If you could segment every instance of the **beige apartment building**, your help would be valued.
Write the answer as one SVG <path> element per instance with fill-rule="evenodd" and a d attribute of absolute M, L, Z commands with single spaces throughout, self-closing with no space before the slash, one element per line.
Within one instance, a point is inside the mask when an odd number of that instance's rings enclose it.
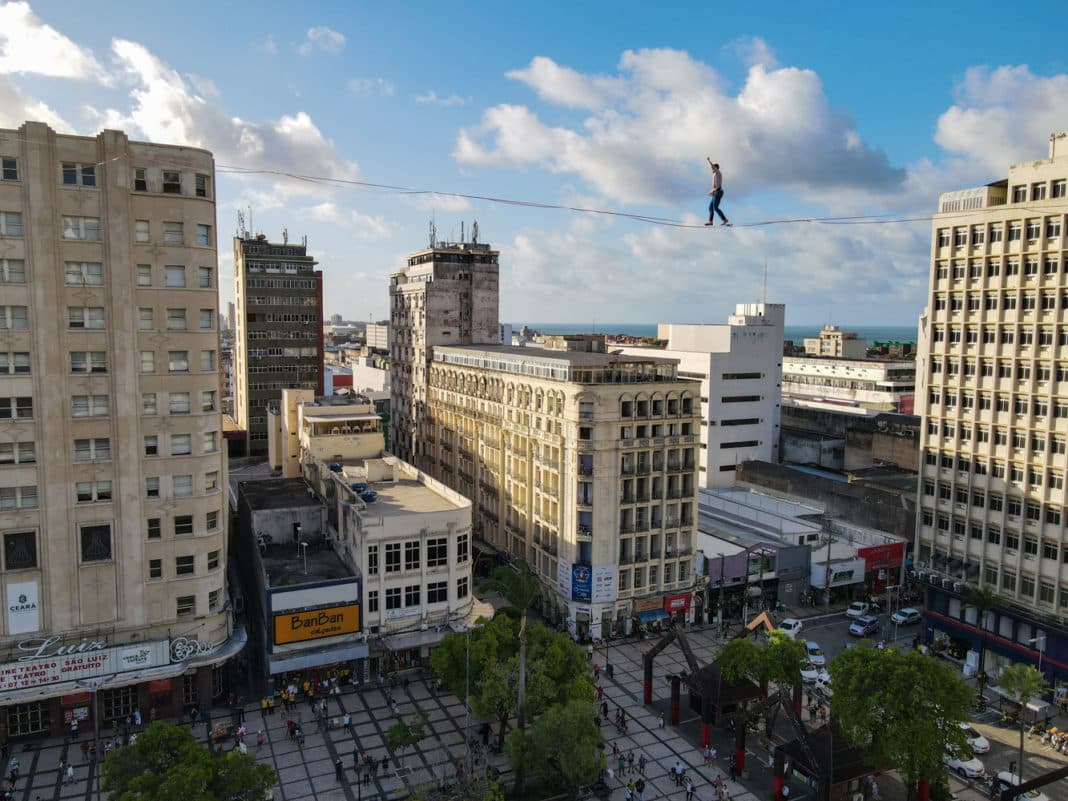
<path fill-rule="evenodd" d="M 834 325 L 825 325 L 821 330 L 818 337 L 803 339 L 804 351 L 807 356 L 816 356 L 851 359 L 865 359 L 867 351 L 867 342 L 858 338 L 857 332 L 844 331 Z"/>
<path fill-rule="evenodd" d="M 131 141 L 120 131 L 105 131 L 95 137 L 61 136 L 43 124 L 28 122 L 18 129 L 0 131 L 0 240 L 0 508 L 5 614 L 0 617 L 0 719 L 10 737 L 63 731 L 65 716 L 90 720 L 90 693 L 97 691 L 101 720 L 122 719 L 136 708 L 172 715 L 223 692 L 223 675 L 214 667 L 240 648 L 242 635 L 233 631 L 226 593 L 226 469 L 221 433 L 214 163 L 210 152 Z"/>
<path fill-rule="evenodd" d="M 928 586 L 926 629 L 929 639 L 967 653 L 966 664 L 993 677 L 1009 662 L 1038 663 L 1049 679 L 1068 681 L 1068 539 L 1065 535 L 1065 475 L 1068 463 L 1068 249 L 1065 232 L 1068 197 L 1068 134 L 1052 135 L 1048 157 L 1011 166 L 1007 178 L 982 187 L 943 194 L 933 223 L 929 301 L 921 326 L 917 403 L 923 417 L 917 530 L 916 577 Z M 984 586 L 998 595 L 998 606 L 980 616 L 964 597 L 971 586 Z"/>
<path fill-rule="evenodd" d="M 476 537 L 502 553 L 527 561 L 543 583 L 543 611 L 549 620 L 562 621 L 579 637 L 629 633 L 635 620 L 649 621 L 676 614 L 692 615 L 700 411 L 698 383 L 677 377 L 678 362 L 646 355 L 606 353 L 604 336 L 552 336 L 543 349 L 496 346 L 435 346 L 430 368 L 424 440 L 428 472 L 472 501 Z"/>

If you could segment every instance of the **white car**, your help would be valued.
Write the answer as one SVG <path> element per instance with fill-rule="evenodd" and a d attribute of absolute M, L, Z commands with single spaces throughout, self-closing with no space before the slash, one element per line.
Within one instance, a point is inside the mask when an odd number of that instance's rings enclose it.
<path fill-rule="evenodd" d="M 829 680 L 829 673 L 825 668 L 819 667 L 810 662 L 806 662 L 802 664 L 800 672 L 803 683 L 808 684 L 812 684 L 822 679 Z"/>
<path fill-rule="evenodd" d="M 780 622 L 778 628 L 791 638 L 796 638 L 802 629 L 802 623 L 799 619 L 791 618 L 786 618 Z"/>
<path fill-rule="evenodd" d="M 963 778 L 980 778 L 985 777 L 985 768 L 980 760 L 974 757 L 965 760 L 961 755 L 956 755 L 948 753 L 944 755 L 944 761 L 947 766 Z"/>
<path fill-rule="evenodd" d="M 891 615 L 891 622 L 898 626 L 919 623 L 922 617 L 920 611 L 914 608 L 909 607 L 898 610 Z"/>
<path fill-rule="evenodd" d="M 831 687 L 831 678 L 829 674 L 825 676 L 821 677 L 816 680 L 814 689 L 816 693 L 827 699 L 831 699 L 833 696 L 833 691 Z"/>
<path fill-rule="evenodd" d="M 822 649 L 819 644 L 813 641 L 806 641 L 806 651 L 808 660 L 814 665 L 818 667 L 824 667 L 826 664 L 826 657 Z"/>
<path fill-rule="evenodd" d="M 865 615 L 869 612 L 870 608 L 868 603 L 860 601 L 857 601 L 850 604 L 846 611 L 846 616 L 850 618 L 856 618 Z"/>
<path fill-rule="evenodd" d="M 990 742 L 982 734 L 969 724 L 961 722 L 960 727 L 966 734 L 968 744 L 975 754 L 987 754 L 990 750 Z"/>
<path fill-rule="evenodd" d="M 1003 771 L 996 774 L 996 780 L 999 790 L 1002 791 L 1010 787 L 1014 787 L 1021 783 L 1018 775 Z M 1037 790 L 1032 790 L 1023 794 L 1021 797 L 1027 801 L 1050 801 L 1049 797 L 1043 793 Z"/>

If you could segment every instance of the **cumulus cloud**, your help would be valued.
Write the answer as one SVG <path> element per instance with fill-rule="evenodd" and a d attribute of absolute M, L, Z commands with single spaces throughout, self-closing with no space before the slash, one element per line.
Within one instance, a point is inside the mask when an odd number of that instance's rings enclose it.
<path fill-rule="evenodd" d="M 338 54 L 344 49 L 346 40 L 344 35 L 326 26 L 317 26 L 311 28 L 307 31 L 305 39 L 298 48 L 299 53 L 306 56 L 318 51 L 334 54 Z"/>
<path fill-rule="evenodd" d="M 266 123 L 252 122 L 231 116 L 196 92 L 182 76 L 138 43 L 115 39 L 113 46 L 115 60 L 130 83 L 133 103 L 128 113 L 111 112 L 113 122 L 124 121 L 152 141 L 203 147 L 213 151 L 218 163 L 253 169 L 261 169 L 353 179 L 359 176 L 358 165 L 341 157 L 334 143 L 327 139 L 306 112 L 298 111 Z M 278 179 L 280 188 L 292 193 L 310 193 L 322 191 L 319 185 Z"/>
<path fill-rule="evenodd" d="M 44 102 L 25 96 L 7 76 L 0 75 L 0 127 L 16 129 L 28 120 L 44 122 L 60 133 L 75 133 L 72 126 Z"/>
<path fill-rule="evenodd" d="M 424 94 L 415 96 L 415 101 L 419 103 L 432 104 L 446 106 L 461 105 L 465 105 L 465 100 L 454 93 L 444 97 L 439 97 L 433 89 Z"/>
<path fill-rule="evenodd" d="M 35 74 L 56 77 L 109 82 L 108 75 L 89 49 L 81 47 L 36 16 L 27 2 L 11 2 L 0 5 L 0 73 Z"/>
<path fill-rule="evenodd" d="M 383 239 L 389 236 L 392 228 L 383 215 L 374 216 L 364 214 L 356 210 L 343 208 L 331 202 L 325 202 L 315 206 L 308 210 L 315 219 L 353 229 L 360 238 L 371 240 Z"/>
<path fill-rule="evenodd" d="M 466 198 L 448 194 L 428 193 L 424 194 L 403 196 L 414 207 L 424 210 L 447 212 L 459 212 L 469 210 L 472 206 Z"/>
<path fill-rule="evenodd" d="M 890 165 L 884 153 L 862 141 L 848 115 L 831 106 L 818 76 L 808 69 L 769 67 L 759 62 L 750 67 L 744 84 L 735 95 L 723 89 L 718 74 L 682 51 L 662 49 L 624 52 L 617 77 L 587 76 L 538 57 L 527 68 L 509 73 L 551 104 L 588 110 L 588 116 L 575 125 L 548 126 L 527 106 L 502 104 L 486 110 L 479 124 L 460 130 L 453 157 L 460 163 L 478 166 L 540 166 L 553 172 L 577 175 L 596 190 L 618 201 L 672 203 L 693 195 L 707 178 L 704 155 L 723 163 L 729 191 L 736 195 L 767 188 L 862 188 L 886 191 L 901 187 L 905 172 Z"/>
<path fill-rule="evenodd" d="M 269 35 L 263 40 L 253 46 L 270 56 L 278 55 L 278 47 L 273 35 Z"/>
<path fill-rule="evenodd" d="M 728 44 L 725 48 L 726 52 L 732 55 L 750 67 L 760 65 L 770 69 L 778 66 L 777 59 L 772 48 L 762 37 L 755 36 L 741 37 Z"/>
<path fill-rule="evenodd" d="M 979 66 L 968 69 L 957 87 L 956 102 L 939 117 L 934 141 L 947 150 L 980 163 L 996 175 L 1003 175 L 1010 164 L 1046 155 L 1042 146 L 1052 132 L 1064 130 L 1068 125 L 1065 114 L 1068 103 L 1068 75 L 1062 74 L 1046 77 L 1034 75 L 1026 65 L 996 67 Z"/>
<path fill-rule="evenodd" d="M 359 77 L 348 80 L 347 87 L 349 93 L 357 97 L 363 98 L 375 95 L 388 96 L 393 96 L 395 92 L 395 87 L 391 82 L 381 77 L 368 78 L 366 77 Z"/>

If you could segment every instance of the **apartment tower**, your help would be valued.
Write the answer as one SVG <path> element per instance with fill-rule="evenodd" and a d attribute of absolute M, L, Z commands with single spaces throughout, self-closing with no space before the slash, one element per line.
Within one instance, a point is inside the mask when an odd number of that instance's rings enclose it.
<path fill-rule="evenodd" d="M 223 675 L 212 668 L 240 648 L 226 609 L 226 469 L 221 434 L 214 160 L 203 150 L 129 141 L 121 131 L 105 131 L 94 137 L 59 135 L 42 123 L 28 122 L 16 130 L 0 130 L 0 240 L 0 526 L 5 612 L 0 618 L 0 719 L 10 737 L 62 733 L 70 716 L 89 724 L 93 710 L 88 694 L 98 691 L 100 721 L 122 720 L 138 707 L 170 715 L 222 693 Z"/>
<path fill-rule="evenodd" d="M 438 242 L 432 226 L 430 247 L 409 256 L 406 268 L 391 277 L 389 343 L 391 358 L 391 450 L 400 458 L 422 468 L 425 449 L 423 442 L 428 373 L 433 347 L 438 345 L 497 344 L 500 336 L 498 314 L 499 253 L 486 244 L 478 243 L 476 222 L 470 242 Z"/>
<path fill-rule="evenodd" d="M 248 455 L 265 456 L 268 451 L 267 408 L 279 408 L 282 389 L 308 389 L 323 395 L 323 318 L 322 273 L 314 269 L 317 262 L 307 254 L 306 241 L 300 244 L 269 242 L 265 236 L 243 232 L 233 239 L 235 274 L 235 319 L 232 323 L 234 339 L 233 364 L 233 413 L 238 426 L 247 432 Z"/>
<path fill-rule="evenodd" d="M 926 638 L 962 654 L 974 670 L 983 669 L 993 680 L 1003 666 L 1016 661 L 1039 665 L 1050 679 L 1068 680 L 1068 539 L 1065 535 L 1065 473 L 1068 468 L 1068 270 L 1065 231 L 1068 202 L 1068 134 L 1052 135 L 1048 158 L 1010 166 L 1008 178 L 979 188 L 942 194 L 933 224 L 929 302 L 920 327 L 917 403 L 924 419 L 921 447 L 915 577 L 927 586 Z M 995 594 L 995 607 L 983 610 L 969 594 L 979 586 Z"/>

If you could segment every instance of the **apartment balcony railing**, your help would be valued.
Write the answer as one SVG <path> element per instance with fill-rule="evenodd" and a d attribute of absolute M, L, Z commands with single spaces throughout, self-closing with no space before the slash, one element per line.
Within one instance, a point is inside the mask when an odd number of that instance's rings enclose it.
<path fill-rule="evenodd" d="M 619 532 L 623 534 L 634 533 L 634 528 L 633 524 L 620 524 L 619 528 Z"/>
<path fill-rule="evenodd" d="M 592 465 L 582 465 L 580 464 L 578 468 L 578 474 L 585 476 L 589 476 L 593 475 L 594 470 Z"/>

